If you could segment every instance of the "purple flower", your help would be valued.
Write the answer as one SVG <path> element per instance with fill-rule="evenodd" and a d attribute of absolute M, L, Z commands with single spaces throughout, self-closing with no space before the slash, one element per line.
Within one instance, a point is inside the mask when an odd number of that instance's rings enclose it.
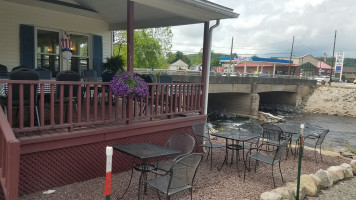
<path fill-rule="evenodd" d="M 114 95 L 126 96 L 130 95 L 137 98 L 143 98 L 149 95 L 149 92 L 148 87 L 146 82 L 144 81 L 139 77 L 129 72 L 125 71 L 125 72 L 121 71 L 113 77 L 113 78 L 110 82 L 109 88 L 112 91 Z"/>

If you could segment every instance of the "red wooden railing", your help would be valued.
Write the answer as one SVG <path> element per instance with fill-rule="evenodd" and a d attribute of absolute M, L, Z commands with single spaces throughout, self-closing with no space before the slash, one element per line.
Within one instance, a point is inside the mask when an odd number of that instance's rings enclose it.
<path fill-rule="evenodd" d="M 0 108 L 0 149 L 1 147 L 0 156 L 0 180 L 5 199 L 18 199 L 19 170 L 20 150 L 20 143 L 16 138 L 13 131 L 8 122 L 1 107 Z"/>
<path fill-rule="evenodd" d="M 167 117 L 171 118 L 175 115 L 189 113 L 202 113 L 203 109 L 202 89 L 203 83 L 148 83 L 150 95 L 144 98 L 134 98 L 130 97 L 114 96 L 108 88 L 109 83 L 99 82 L 72 82 L 50 81 L 30 81 L 0 80 L 0 97 L 7 98 L 7 102 L 3 100 L 9 123 L 15 133 L 39 130 L 66 129 L 71 132 L 77 127 L 90 126 L 108 123 L 116 123 L 129 124 L 134 123 L 140 120 Z M 13 100 L 12 96 L 16 92 L 20 93 L 18 106 Z M 30 90 L 30 95 L 28 101 L 24 101 L 24 94 L 25 90 Z M 14 91 L 15 84 L 17 84 L 18 91 Z M 38 109 L 38 116 L 37 118 L 36 105 Z M 36 95 L 36 89 L 39 93 Z"/>

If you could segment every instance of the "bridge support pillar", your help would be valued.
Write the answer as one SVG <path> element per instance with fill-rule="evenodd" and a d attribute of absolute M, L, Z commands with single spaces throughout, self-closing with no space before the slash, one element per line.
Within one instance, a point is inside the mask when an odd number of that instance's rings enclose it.
<path fill-rule="evenodd" d="M 259 94 L 257 92 L 257 84 L 253 83 L 251 86 L 250 99 L 250 111 L 249 115 L 253 116 L 257 116 L 258 114 L 260 98 Z"/>

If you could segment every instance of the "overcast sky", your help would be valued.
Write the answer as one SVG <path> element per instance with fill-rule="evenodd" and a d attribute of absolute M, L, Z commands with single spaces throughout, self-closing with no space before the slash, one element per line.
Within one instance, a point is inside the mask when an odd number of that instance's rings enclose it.
<path fill-rule="evenodd" d="M 335 29 L 337 33 L 335 56 L 338 51 L 344 52 L 346 57 L 356 58 L 356 0 L 271 0 L 267 1 L 255 0 L 209 0 L 222 5 L 234 9 L 234 12 L 241 14 L 238 18 L 234 19 L 221 20 L 220 26 L 214 29 L 213 37 L 212 50 L 217 53 L 230 53 L 232 36 L 234 38 L 233 53 L 243 56 L 249 56 L 256 55 L 260 57 L 289 57 L 291 49 L 293 36 L 295 37 L 293 56 L 298 57 L 302 56 L 306 54 L 311 54 L 316 57 L 321 57 L 326 53 L 332 57 Z M 185 54 L 197 53 L 202 48 L 203 38 L 203 24 L 176 27 L 172 27 L 173 33 L 173 43 L 172 52 L 181 51 Z M 214 25 L 216 21 L 211 21 L 210 26 Z"/>

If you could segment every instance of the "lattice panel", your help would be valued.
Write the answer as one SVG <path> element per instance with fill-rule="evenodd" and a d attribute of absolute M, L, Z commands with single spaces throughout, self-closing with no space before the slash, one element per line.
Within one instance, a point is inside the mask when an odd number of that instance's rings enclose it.
<path fill-rule="evenodd" d="M 149 142 L 164 145 L 170 136 L 175 133 L 184 132 L 192 135 L 192 131 L 191 127 L 185 127 L 187 128 L 165 131 L 132 137 L 130 137 L 114 140 L 83 145 L 72 147 L 21 155 L 20 160 L 20 173 L 19 196 L 68 184 L 87 180 L 98 177 L 105 176 L 106 156 L 105 152 L 106 146 L 110 146 L 122 144 L 145 142 Z M 132 157 L 123 154 L 118 152 L 114 152 L 113 159 L 113 172 L 116 173 L 131 169 Z"/>

